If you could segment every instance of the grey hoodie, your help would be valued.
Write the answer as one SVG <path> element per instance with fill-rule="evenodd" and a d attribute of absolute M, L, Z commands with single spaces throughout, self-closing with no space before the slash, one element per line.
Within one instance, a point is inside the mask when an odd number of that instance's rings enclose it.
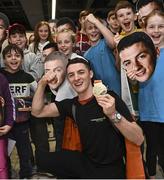
<path fill-rule="evenodd" d="M 25 49 L 24 52 L 24 61 L 22 65 L 22 69 L 26 72 L 32 75 L 37 82 L 40 79 L 44 72 L 44 67 L 43 63 L 39 57 L 35 54 L 31 52 L 27 49 Z"/>

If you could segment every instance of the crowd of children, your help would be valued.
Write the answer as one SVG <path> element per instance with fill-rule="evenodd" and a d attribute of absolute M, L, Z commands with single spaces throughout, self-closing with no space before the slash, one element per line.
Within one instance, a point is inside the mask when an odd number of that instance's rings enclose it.
<path fill-rule="evenodd" d="M 31 139 L 35 146 L 36 153 L 42 151 L 49 153 L 47 122 L 52 123 L 56 140 L 56 151 L 59 152 L 63 151 L 64 138 L 67 133 L 67 127 L 68 119 L 63 116 L 56 117 L 46 114 L 46 109 L 35 118 L 36 113 L 31 114 L 31 107 L 36 88 L 41 94 L 41 90 L 36 86 L 41 87 L 44 80 L 45 98 L 44 103 L 59 102 L 65 99 L 70 99 L 80 94 L 80 86 L 84 81 L 74 74 L 67 74 L 67 63 L 71 66 L 71 62 L 76 65 L 82 61 L 73 62 L 77 59 L 86 60 L 93 72 L 93 76 L 92 80 L 101 80 L 108 90 L 112 91 L 118 95 L 125 103 L 133 118 L 142 129 L 145 139 L 146 146 L 144 148 L 145 155 L 144 160 L 148 178 L 154 179 L 156 174 L 156 166 L 159 165 L 162 174 L 164 171 L 164 97 L 162 89 L 164 86 L 163 74 L 164 38 L 164 19 L 163 4 L 157 0 L 141 0 L 137 1 L 135 9 L 129 1 L 124 0 L 118 2 L 115 7 L 108 12 L 107 17 L 102 18 L 98 17 L 90 10 L 82 10 L 79 14 L 79 26 L 77 27 L 74 21 L 67 17 L 47 21 L 43 20 L 37 23 L 33 33 L 28 41 L 25 28 L 22 24 L 16 23 L 9 25 L 8 17 L 3 13 L 0 12 L 0 77 L 1 81 L 0 86 L 0 178 L 6 179 L 11 177 L 10 170 L 12 166 L 7 153 L 7 138 L 11 138 L 15 140 L 18 154 L 20 167 L 19 174 L 20 178 L 31 178 L 33 173 L 33 169 L 37 164 L 37 171 L 43 170 L 39 167 L 38 158 L 43 158 L 33 153 L 31 146 Z M 45 164 L 44 169 L 52 173 L 50 165 Z M 75 83 L 70 85 L 67 79 L 71 79 L 74 75 Z M 71 171 L 70 173 L 72 178 L 82 178 L 76 174 L 73 176 Z M 105 109 L 101 100 L 97 99 L 100 103 L 99 105 Z M 79 70 L 79 74 L 82 76 L 84 70 Z M 47 112 L 54 108 L 52 104 Z M 64 174 L 63 178 L 68 178 L 67 174 Z M 39 105 L 41 110 L 43 105 Z M 97 177 L 92 175 L 87 177 Z"/>

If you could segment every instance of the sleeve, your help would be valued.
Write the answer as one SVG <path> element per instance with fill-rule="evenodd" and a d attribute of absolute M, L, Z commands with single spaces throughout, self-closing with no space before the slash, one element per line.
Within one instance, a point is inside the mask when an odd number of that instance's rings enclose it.
<path fill-rule="evenodd" d="M 117 94 L 112 91 L 109 91 L 109 94 L 115 98 L 116 110 L 129 121 L 131 122 L 134 121 L 134 120 L 129 110 L 124 102 Z"/>
<path fill-rule="evenodd" d="M 36 55 L 33 53 L 31 53 L 30 58 L 30 68 L 28 73 L 32 75 L 37 82 L 42 76 L 44 72 L 44 68 L 43 63 L 42 63 L 40 58 Z"/>
<path fill-rule="evenodd" d="M 36 91 L 37 87 L 37 82 L 35 80 L 31 82 L 30 85 L 30 91 L 32 94 Z"/>
<path fill-rule="evenodd" d="M 3 97 L 5 102 L 5 110 L 4 112 L 5 124 L 8 125 L 12 126 L 15 119 L 15 106 L 13 97 L 12 97 L 10 92 L 8 83 L 6 79 L 4 78 L 2 82 L 1 80 L 2 86 L 3 90 L 2 88 Z"/>
<path fill-rule="evenodd" d="M 88 50 L 84 53 L 84 58 L 86 58 L 89 62 L 90 56 L 89 58 L 89 53 L 90 49 Z"/>
<path fill-rule="evenodd" d="M 55 103 L 61 116 L 66 116 L 64 117 L 68 116 L 72 118 L 73 118 L 72 115 L 72 109 L 73 99 L 67 99 L 60 101 L 61 102 L 55 101 Z"/>
<path fill-rule="evenodd" d="M 34 53 L 34 43 L 31 43 L 28 48 L 30 52 Z"/>

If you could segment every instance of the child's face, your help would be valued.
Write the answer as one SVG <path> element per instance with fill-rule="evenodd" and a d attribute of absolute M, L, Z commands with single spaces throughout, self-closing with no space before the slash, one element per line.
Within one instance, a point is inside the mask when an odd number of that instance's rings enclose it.
<path fill-rule="evenodd" d="M 154 66 L 153 60 L 151 55 L 148 50 L 142 42 L 140 42 L 135 44 L 121 51 L 120 54 L 119 53 L 123 66 L 123 67 L 126 71 L 127 74 L 129 78 L 133 76 L 133 80 L 136 80 L 140 82 L 143 82 L 149 79 L 153 72 L 155 67 Z"/>
<path fill-rule="evenodd" d="M 118 29 L 119 28 L 119 24 L 117 20 L 115 15 L 114 14 L 112 15 L 108 18 L 108 24 L 114 29 Z"/>
<path fill-rule="evenodd" d="M 85 22 L 85 27 L 86 33 L 88 37 L 90 42 L 92 43 L 90 44 L 96 44 L 99 40 L 101 38 L 101 34 L 97 27 L 93 24 L 88 21 Z"/>
<path fill-rule="evenodd" d="M 124 32 L 125 31 L 127 33 L 131 33 L 134 29 L 134 21 L 136 20 L 136 16 L 132 10 L 131 8 L 122 8 L 124 9 L 120 9 L 116 12 L 117 18 L 117 19 L 120 25 Z"/>
<path fill-rule="evenodd" d="M 52 47 L 44 50 L 43 49 L 42 56 L 42 61 L 44 62 L 46 57 L 52 52 L 56 50 Z"/>
<path fill-rule="evenodd" d="M 38 28 L 38 32 L 40 39 L 40 41 L 47 41 L 49 34 L 49 30 L 47 25 L 43 25 Z"/>
<path fill-rule="evenodd" d="M 53 75 L 56 77 L 48 83 L 49 87 L 53 90 L 56 90 L 63 82 L 65 78 L 65 67 L 63 63 L 62 64 L 62 60 L 56 60 L 52 61 L 47 61 L 44 65 L 45 73 L 50 73 L 52 75 L 53 72 Z"/>
<path fill-rule="evenodd" d="M 159 47 L 164 47 L 164 18 L 158 15 L 155 15 L 151 17 L 147 20 L 147 25 L 145 29 L 147 34 L 150 36 L 153 41 L 153 42 L 155 46 L 161 48 Z"/>
<path fill-rule="evenodd" d="M 22 57 L 20 53 L 15 51 L 16 50 L 11 50 L 11 52 L 8 52 L 5 56 L 4 62 L 5 64 L 5 70 L 11 73 L 15 73 L 15 72 L 19 71 L 20 68 L 22 63 Z"/>
<path fill-rule="evenodd" d="M 58 48 L 59 51 L 63 53 L 67 56 L 71 54 L 72 54 L 73 50 L 74 43 L 73 43 L 70 32 L 61 32 L 57 35 L 56 40 Z"/>
<path fill-rule="evenodd" d="M 9 37 L 9 42 L 12 44 L 16 44 L 19 48 L 24 49 L 26 47 L 27 39 L 25 35 L 26 34 L 14 33 L 16 34 L 11 34 Z"/>

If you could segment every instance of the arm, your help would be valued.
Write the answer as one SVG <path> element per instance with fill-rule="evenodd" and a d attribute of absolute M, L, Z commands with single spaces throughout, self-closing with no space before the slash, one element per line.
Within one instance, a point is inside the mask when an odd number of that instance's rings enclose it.
<path fill-rule="evenodd" d="M 31 83 L 30 84 L 30 92 L 34 93 L 36 91 L 37 87 L 37 82 L 35 80 Z"/>
<path fill-rule="evenodd" d="M 115 125 L 123 135 L 125 137 L 130 141 L 134 143 L 139 146 L 143 143 L 144 139 L 143 133 L 141 128 L 135 123 L 137 122 L 131 122 L 127 121 L 122 115 L 122 118 L 120 122 L 116 124 Z"/>
<path fill-rule="evenodd" d="M 47 105 L 46 106 L 44 102 L 45 96 L 44 98 L 45 91 L 44 93 L 45 89 L 45 88 L 48 82 L 52 81 L 55 77 L 53 73 L 53 72 L 50 71 L 46 73 L 41 79 L 38 84 L 38 86 L 34 95 L 32 105 L 32 114 L 37 117 L 56 117 L 60 115 L 58 110 L 55 104 L 56 103 L 51 103 Z"/>
<path fill-rule="evenodd" d="M 2 95 L 3 97 L 0 96 L 0 98 L 1 104 L 4 110 L 4 124 L 1 128 L 0 126 L 0 136 L 2 136 L 8 133 L 12 127 L 15 117 L 15 110 L 14 101 L 12 97 L 10 92 L 8 83 L 6 79 L 1 78 L 1 82 L 2 88 L 1 86 L 2 91 Z"/>
<path fill-rule="evenodd" d="M 41 78 L 44 72 L 44 68 L 43 63 L 42 63 L 40 58 L 36 55 L 32 53 L 31 53 L 30 57 L 31 57 L 30 67 L 29 72 L 35 79 L 37 81 Z"/>
<path fill-rule="evenodd" d="M 86 18 L 86 20 L 87 20 L 95 25 L 99 30 L 104 37 L 106 41 L 110 48 L 113 48 L 111 49 L 115 48 L 114 36 L 113 35 L 111 31 L 97 19 L 93 14 L 89 14 Z"/>
<path fill-rule="evenodd" d="M 114 37 L 114 41 L 117 46 L 119 42 L 121 39 L 121 37 L 118 32 Z"/>
<path fill-rule="evenodd" d="M 117 123 L 114 123 L 114 126 L 120 131 L 122 135 L 130 141 L 136 144 L 137 145 L 141 145 L 144 139 L 143 132 L 142 134 L 142 129 L 134 122 L 129 122 L 126 118 L 122 116 L 121 121 Z M 96 98 L 98 103 L 103 109 L 104 113 L 109 119 L 113 119 L 113 117 L 116 111 L 115 104 L 115 98 L 108 94 L 104 95 L 101 95 L 97 97 Z"/>
<path fill-rule="evenodd" d="M 28 48 L 30 52 L 34 53 L 34 43 L 31 43 Z"/>
<path fill-rule="evenodd" d="M 0 127 L 0 136 L 2 136 L 6 134 L 11 130 L 12 126 L 8 125 L 3 125 L 5 126 Z"/>
<path fill-rule="evenodd" d="M 2 99 L 3 97 L 4 107 L 4 119 L 5 125 L 12 127 L 13 123 L 15 119 L 15 105 L 14 100 L 10 92 L 10 89 L 8 83 L 6 79 L 2 79 L 4 80 L 1 79 L 1 83 L 3 89 L 2 90 L 3 95 Z"/>

